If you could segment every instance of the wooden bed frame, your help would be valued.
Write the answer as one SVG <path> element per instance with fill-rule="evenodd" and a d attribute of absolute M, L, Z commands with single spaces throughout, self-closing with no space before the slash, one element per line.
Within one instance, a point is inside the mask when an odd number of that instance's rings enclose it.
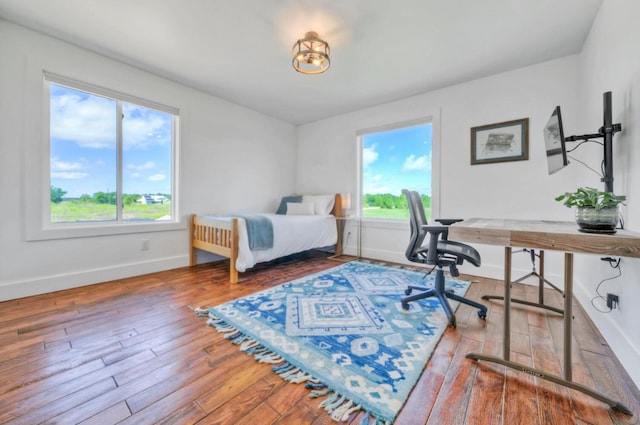
<path fill-rule="evenodd" d="M 216 254 L 228 258 L 230 263 L 230 273 L 229 275 L 230 283 L 238 283 L 238 271 L 235 266 L 238 255 L 238 218 L 215 220 L 213 222 L 210 216 L 205 222 L 199 218 L 196 214 L 191 214 L 190 219 L 190 266 L 196 265 L 196 249 Z M 338 192 L 335 196 L 335 201 L 333 209 L 331 213 L 336 217 L 342 217 L 344 213 L 341 196 Z M 342 240 L 342 235 L 339 231 L 336 246 L 336 253 L 341 252 Z M 338 223 L 338 229 L 340 229 L 339 221 Z"/>

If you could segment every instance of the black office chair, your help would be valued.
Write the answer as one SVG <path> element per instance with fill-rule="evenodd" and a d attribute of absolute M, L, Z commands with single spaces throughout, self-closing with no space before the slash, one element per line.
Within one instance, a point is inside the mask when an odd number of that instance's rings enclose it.
<path fill-rule="evenodd" d="M 451 276 L 456 277 L 460 275 L 457 266 L 462 264 L 465 260 L 476 266 L 480 266 L 481 260 L 479 253 L 471 246 L 458 242 L 448 240 L 448 230 L 447 226 L 461 220 L 437 220 L 441 225 L 428 225 L 419 192 L 403 189 L 402 192 L 406 197 L 409 209 L 411 234 L 409 244 L 406 250 L 406 257 L 409 261 L 434 266 L 428 274 L 435 270 L 435 286 L 427 287 L 410 285 L 405 291 L 406 297 L 401 299 L 402 309 L 409 310 L 409 302 L 434 296 L 438 298 L 447 316 L 451 327 L 456 327 L 456 318 L 447 299 L 451 299 L 478 308 L 478 316 L 482 319 L 486 319 L 487 307 L 482 304 L 455 294 L 450 290 L 445 290 L 444 266 L 449 268 Z M 427 234 L 430 235 L 428 245 L 422 245 Z M 411 295 L 414 290 L 422 292 Z"/>

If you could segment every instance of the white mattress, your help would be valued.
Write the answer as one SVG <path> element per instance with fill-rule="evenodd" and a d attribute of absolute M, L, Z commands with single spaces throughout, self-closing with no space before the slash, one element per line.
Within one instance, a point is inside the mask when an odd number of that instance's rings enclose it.
<path fill-rule="evenodd" d="M 259 263 L 273 260 L 284 256 L 317 248 L 325 247 L 336 244 L 337 238 L 336 218 L 332 215 L 285 215 L 265 213 L 259 215 L 269 218 L 273 225 L 274 240 L 272 249 L 250 251 L 249 246 L 245 220 L 242 218 L 238 218 L 239 223 L 238 258 L 236 262 L 237 271 L 243 272 Z M 221 220 L 220 216 L 203 216 L 203 222 L 209 217 L 216 220 Z"/>

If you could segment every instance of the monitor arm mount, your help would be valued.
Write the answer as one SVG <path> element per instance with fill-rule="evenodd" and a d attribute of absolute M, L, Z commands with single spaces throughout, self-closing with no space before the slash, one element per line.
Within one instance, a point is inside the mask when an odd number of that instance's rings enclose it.
<path fill-rule="evenodd" d="M 603 138 L 604 156 L 604 176 L 600 179 L 605 185 L 605 191 L 613 193 L 613 135 L 622 130 L 621 124 L 612 124 L 611 92 L 605 92 L 603 95 L 603 108 L 604 122 L 598 133 L 594 134 L 577 135 L 565 137 L 565 141 L 569 141 L 573 142 L 583 140 L 585 141 L 596 138 Z"/>

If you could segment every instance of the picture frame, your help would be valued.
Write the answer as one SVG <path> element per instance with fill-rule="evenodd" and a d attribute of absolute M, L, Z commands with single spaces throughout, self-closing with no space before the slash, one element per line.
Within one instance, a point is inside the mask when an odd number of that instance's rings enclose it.
<path fill-rule="evenodd" d="M 471 128 L 471 165 L 513 161 L 528 160 L 528 155 L 529 145 L 528 140 L 529 118 L 523 118 L 514 120 L 474 127 Z"/>

